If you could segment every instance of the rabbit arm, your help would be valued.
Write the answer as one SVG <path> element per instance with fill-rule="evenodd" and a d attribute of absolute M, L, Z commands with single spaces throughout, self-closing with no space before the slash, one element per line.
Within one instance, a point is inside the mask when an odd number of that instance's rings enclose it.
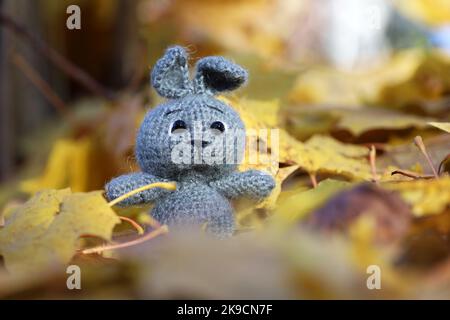
<path fill-rule="evenodd" d="M 244 196 L 258 200 L 267 197 L 271 192 L 275 186 L 275 181 L 271 175 L 257 170 L 250 170 L 243 172 L 237 172 L 230 175 L 219 180 L 214 181 L 210 183 L 211 187 L 217 190 L 225 196 L 229 198 L 235 198 L 240 196 Z"/>
<path fill-rule="evenodd" d="M 140 172 L 138 173 L 133 173 L 120 176 L 111 180 L 105 187 L 107 199 L 110 201 L 120 196 L 133 190 L 155 182 L 163 182 L 168 181 L 147 173 Z M 140 192 L 122 201 L 117 205 L 121 206 L 125 206 L 148 203 L 153 201 L 170 191 L 159 188 L 155 188 Z"/>

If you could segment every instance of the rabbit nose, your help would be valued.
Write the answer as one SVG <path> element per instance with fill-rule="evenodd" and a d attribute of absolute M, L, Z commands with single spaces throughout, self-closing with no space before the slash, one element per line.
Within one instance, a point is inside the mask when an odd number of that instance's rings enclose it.
<path fill-rule="evenodd" d="M 201 143 L 201 145 L 203 148 L 210 144 L 210 142 L 202 140 L 191 140 L 191 145 L 194 146 L 199 146 Z"/>

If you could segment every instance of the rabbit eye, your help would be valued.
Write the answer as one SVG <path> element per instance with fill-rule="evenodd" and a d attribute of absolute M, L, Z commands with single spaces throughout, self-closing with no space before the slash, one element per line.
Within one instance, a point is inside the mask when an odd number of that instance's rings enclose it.
<path fill-rule="evenodd" d="M 225 130 L 225 126 L 222 122 L 218 121 L 216 121 L 212 123 L 210 127 L 211 129 L 216 130 L 221 133 L 223 133 Z"/>
<path fill-rule="evenodd" d="M 184 132 L 187 128 L 187 127 L 186 123 L 182 120 L 177 120 L 172 124 L 171 133 L 180 133 Z"/>

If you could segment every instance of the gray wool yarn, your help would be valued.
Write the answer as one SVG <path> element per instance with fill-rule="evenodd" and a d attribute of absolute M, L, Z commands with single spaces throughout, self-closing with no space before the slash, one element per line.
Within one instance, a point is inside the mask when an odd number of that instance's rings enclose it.
<path fill-rule="evenodd" d="M 105 186 L 107 198 L 111 200 L 135 189 L 154 182 L 176 181 L 177 189 L 173 191 L 157 188 L 141 192 L 123 201 L 118 205 L 125 206 L 155 202 L 151 214 L 155 219 L 170 226 L 201 225 L 206 224 L 206 230 L 220 237 L 231 236 L 235 229 L 234 215 L 230 199 L 244 196 L 256 199 L 267 197 L 275 186 L 274 177 L 261 171 L 253 170 L 242 172 L 237 171 L 237 167 L 244 154 L 245 127 L 238 113 L 225 103 L 215 98 L 215 94 L 236 89 L 245 83 L 248 76 L 246 70 L 222 57 L 204 57 L 197 62 L 195 76 L 192 81 L 189 76 L 188 57 L 184 48 L 177 46 L 167 49 L 165 54 L 156 64 L 151 74 L 151 84 L 159 94 L 169 100 L 148 112 L 138 132 L 136 143 L 136 157 L 142 172 L 128 174 L 115 178 Z M 174 156 L 185 154 L 177 149 L 181 146 L 189 146 L 188 156 L 182 161 L 175 160 Z M 235 140 L 226 143 L 221 137 L 230 132 L 234 133 Z M 207 152 L 214 157 L 214 161 L 201 158 L 197 161 L 199 153 Z"/>

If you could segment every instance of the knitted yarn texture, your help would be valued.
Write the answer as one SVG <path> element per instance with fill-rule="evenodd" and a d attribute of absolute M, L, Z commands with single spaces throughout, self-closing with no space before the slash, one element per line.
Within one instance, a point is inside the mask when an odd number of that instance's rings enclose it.
<path fill-rule="evenodd" d="M 105 187 L 107 198 L 112 200 L 132 190 L 154 182 L 176 181 L 177 190 L 152 189 L 141 192 L 123 201 L 118 205 L 127 206 L 155 202 L 150 214 L 157 220 L 170 226 L 205 225 L 207 231 L 220 237 L 227 237 L 232 235 L 235 229 L 234 215 L 230 200 L 241 196 L 256 199 L 267 197 L 275 186 L 274 177 L 261 171 L 253 170 L 242 172 L 237 171 L 237 166 L 243 157 L 245 149 L 245 127 L 238 113 L 231 107 L 214 96 L 219 93 L 236 89 L 247 81 L 248 75 L 246 70 L 223 57 L 213 56 L 200 59 L 196 65 L 194 78 L 190 80 L 187 54 L 183 47 L 176 46 L 167 49 L 165 55 L 158 60 L 151 73 L 151 83 L 159 95 L 169 100 L 147 112 L 137 135 L 135 153 L 141 172 L 126 174 L 111 180 Z"/>

